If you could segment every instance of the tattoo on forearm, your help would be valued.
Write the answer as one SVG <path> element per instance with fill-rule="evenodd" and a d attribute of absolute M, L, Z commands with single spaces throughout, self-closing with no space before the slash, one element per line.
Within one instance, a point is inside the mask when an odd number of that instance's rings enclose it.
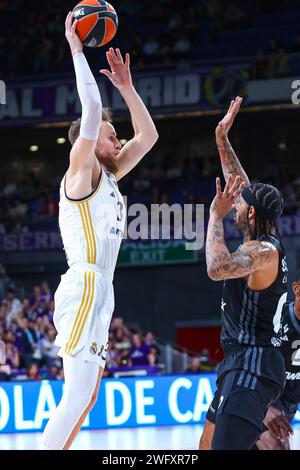
<path fill-rule="evenodd" d="M 264 242 L 258 241 L 253 241 L 245 243 L 239 250 L 231 254 L 226 245 L 224 238 L 224 230 L 222 220 L 215 222 L 210 219 L 208 227 L 206 245 L 206 254 L 207 270 L 211 278 L 216 281 L 244 277 L 252 273 L 267 263 L 269 263 L 274 259 L 272 250 L 269 245 Z"/>
<path fill-rule="evenodd" d="M 218 149 L 220 156 L 223 171 L 225 179 L 227 180 L 230 174 L 235 175 L 240 175 L 243 180 L 250 184 L 248 177 L 242 166 L 239 161 L 227 137 L 225 135 L 218 144 Z"/>

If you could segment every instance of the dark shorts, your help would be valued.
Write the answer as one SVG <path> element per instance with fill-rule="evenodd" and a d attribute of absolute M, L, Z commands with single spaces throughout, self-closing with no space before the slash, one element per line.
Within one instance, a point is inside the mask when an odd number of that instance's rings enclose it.
<path fill-rule="evenodd" d="M 263 420 L 266 414 L 269 405 L 277 399 L 278 393 L 278 387 L 274 384 L 264 380 L 250 373 L 247 382 L 240 385 L 240 370 L 233 370 L 224 374 L 218 384 L 218 386 L 205 418 L 213 423 L 216 423 L 216 417 L 220 414 L 226 414 L 239 417 L 251 423 L 263 432 Z M 255 387 L 250 386 L 248 388 L 246 383 L 251 384 L 255 383 Z"/>

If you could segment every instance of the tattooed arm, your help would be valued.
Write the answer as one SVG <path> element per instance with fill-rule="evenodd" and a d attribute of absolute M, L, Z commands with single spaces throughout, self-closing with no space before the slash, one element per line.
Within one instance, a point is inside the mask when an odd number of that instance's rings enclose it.
<path fill-rule="evenodd" d="M 206 246 L 206 251 L 207 271 L 210 278 L 215 281 L 245 277 L 263 268 L 274 261 L 274 256 L 277 256 L 276 248 L 268 242 L 260 241 L 249 241 L 243 244 L 239 250 L 233 253 L 229 252 L 224 239 L 223 221 L 215 218 L 210 218 Z"/>
<path fill-rule="evenodd" d="M 227 113 L 220 123 L 218 125 L 216 129 L 216 141 L 218 148 L 220 156 L 222 168 L 225 180 L 227 182 L 230 174 L 239 175 L 244 182 L 248 185 L 250 184 L 248 177 L 237 157 L 229 141 L 228 137 L 228 133 L 234 121 L 235 117 L 239 110 L 243 98 L 238 97 L 233 101 L 231 101 L 231 104 Z"/>
<path fill-rule="evenodd" d="M 242 191 L 245 185 L 240 176 L 237 177 L 230 175 L 223 192 L 221 191 L 220 178 L 216 179 L 216 189 L 217 193 L 210 207 L 210 217 L 208 227 L 206 243 L 206 252 L 207 272 L 210 278 L 215 281 L 238 278 L 242 278 L 266 267 L 269 263 L 276 262 L 278 254 L 276 249 L 272 244 L 262 241 L 251 241 L 245 242 L 239 250 L 231 254 L 226 245 L 224 238 L 224 233 L 223 220 L 232 208 L 233 203 Z"/>

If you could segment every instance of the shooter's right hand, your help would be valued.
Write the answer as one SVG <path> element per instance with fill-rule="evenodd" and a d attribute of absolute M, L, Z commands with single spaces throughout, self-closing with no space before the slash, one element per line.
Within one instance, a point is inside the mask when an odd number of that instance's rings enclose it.
<path fill-rule="evenodd" d="M 73 23 L 74 15 L 72 12 L 69 12 L 66 18 L 65 25 L 65 35 L 69 43 L 72 55 L 76 55 L 75 54 L 83 51 L 83 46 L 82 42 L 76 32 L 76 28 L 78 21 L 76 19 Z"/>

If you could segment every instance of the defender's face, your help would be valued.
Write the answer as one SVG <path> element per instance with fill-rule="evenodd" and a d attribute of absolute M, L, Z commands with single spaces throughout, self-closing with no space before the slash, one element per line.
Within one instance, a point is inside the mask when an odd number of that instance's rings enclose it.
<path fill-rule="evenodd" d="M 117 138 L 117 135 L 113 125 L 109 122 L 103 120 L 101 127 L 98 140 L 96 146 L 96 155 L 98 159 L 105 167 L 108 171 L 116 172 L 118 168 L 118 156 L 120 152 L 121 148 L 121 144 Z"/>
<path fill-rule="evenodd" d="M 239 230 L 243 232 L 248 228 L 248 210 L 249 206 L 246 202 L 242 197 L 243 196 L 239 195 L 234 204 L 233 207 L 235 211 L 234 221 Z"/>
<path fill-rule="evenodd" d="M 300 299 L 300 279 L 299 281 L 295 281 L 292 286 L 294 294 L 295 294 L 296 299 Z"/>

